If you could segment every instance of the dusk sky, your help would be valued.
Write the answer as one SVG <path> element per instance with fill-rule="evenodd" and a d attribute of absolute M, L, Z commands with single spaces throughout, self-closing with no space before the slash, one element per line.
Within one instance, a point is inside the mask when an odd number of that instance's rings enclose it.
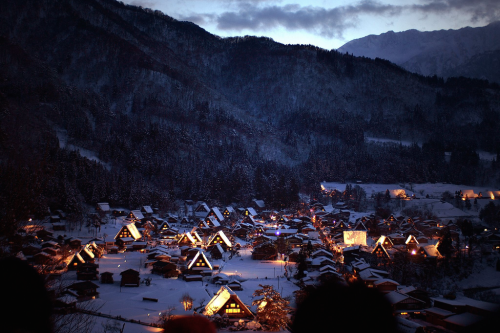
<path fill-rule="evenodd" d="M 289 0 L 123 0 L 126 3 L 158 10 L 179 20 L 193 22 L 211 33 L 222 37 L 251 35 L 272 37 L 275 41 L 287 44 L 312 44 L 327 49 L 338 48 L 348 41 L 371 34 L 378 34 L 392 30 L 397 32 L 412 29 L 423 31 L 483 26 L 500 19 L 500 0 L 401 0 L 363 1 Z"/>

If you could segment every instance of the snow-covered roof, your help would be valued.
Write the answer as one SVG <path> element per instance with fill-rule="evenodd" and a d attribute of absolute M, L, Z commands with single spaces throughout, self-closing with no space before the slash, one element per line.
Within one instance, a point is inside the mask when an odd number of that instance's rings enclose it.
<path fill-rule="evenodd" d="M 257 213 L 253 207 L 249 207 L 245 209 L 249 212 L 249 215 L 253 216 L 257 215 Z"/>
<path fill-rule="evenodd" d="M 211 223 L 212 223 L 214 227 L 219 227 L 220 225 L 220 224 L 216 217 L 214 216 L 208 216 L 207 218 L 210 222 Z"/>
<path fill-rule="evenodd" d="M 419 243 L 415 236 L 410 234 L 407 238 L 405 242 L 405 244 L 408 244 L 412 239 L 414 240 L 416 244 L 420 244 Z"/>
<path fill-rule="evenodd" d="M 428 245 L 420 247 L 422 248 L 422 249 L 428 257 L 433 257 L 440 258 L 441 256 L 440 252 L 439 251 L 436 246 L 437 245 Z"/>
<path fill-rule="evenodd" d="M 265 202 L 262 200 L 253 199 L 252 201 L 260 208 L 265 208 Z"/>
<path fill-rule="evenodd" d="M 104 212 L 109 212 L 110 210 L 110 208 L 109 203 L 105 202 L 101 203 L 99 203 L 97 204 L 100 210 Z"/>
<path fill-rule="evenodd" d="M 213 270 L 213 268 L 209 261 L 208 260 L 205 255 L 202 251 L 198 251 L 196 255 L 193 258 L 190 263 L 189 263 L 187 268 L 190 269 L 195 268 L 193 266 L 198 259 L 201 258 L 206 263 L 208 268 L 211 270 Z"/>
<path fill-rule="evenodd" d="M 444 319 L 442 319 L 446 322 L 465 327 L 473 325 L 483 320 L 484 318 L 485 317 L 481 316 L 467 312 L 464 313 L 450 316 Z"/>
<path fill-rule="evenodd" d="M 142 237 L 135 224 L 133 223 L 131 223 L 124 226 L 125 227 L 126 227 L 129 231 L 133 238 L 136 240 Z"/>
<path fill-rule="evenodd" d="M 140 210 L 132 210 L 130 213 L 132 214 L 134 218 L 140 220 L 144 219 L 144 216 Z"/>
<path fill-rule="evenodd" d="M 210 316 L 216 314 L 227 302 L 231 298 L 239 303 L 241 309 L 245 312 L 251 314 L 251 312 L 245 304 L 243 304 L 235 292 L 231 290 L 231 288 L 227 286 L 222 286 L 217 293 L 210 301 L 205 307 L 203 315 Z"/>
<path fill-rule="evenodd" d="M 230 241 L 227 237 L 222 230 L 219 231 L 211 237 L 208 243 L 209 246 L 215 238 L 216 238 L 218 234 L 222 240 L 223 240 L 227 247 L 232 247 L 232 245 Z"/>
<path fill-rule="evenodd" d="M 223 215 L 220 211 L 218 207 L 213 207 L 211 211 L 214 213 L 218 221 L 222 221 L 224 220 L 224 216 Z"/>
<path fill-rule="evenodd" d="M 144 211 L 148 214 L 152 214 L 153 213 L 153 209 L 149 206 L 144 206 L 142 207 Z"/>
<path fill-rule="evenodd" d="M 391 279 L 389 279 L 383 278 L 385 279 L 381 279 L 374 282 L 374 284 L 375 286 L 386 283 L 392 284 L 399 285 L 399 283 Z"/>

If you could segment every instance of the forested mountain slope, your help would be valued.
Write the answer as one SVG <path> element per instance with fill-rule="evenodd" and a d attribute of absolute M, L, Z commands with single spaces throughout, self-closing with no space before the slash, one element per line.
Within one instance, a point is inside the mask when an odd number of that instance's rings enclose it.
<path fill-rule="evenodd" d="M 127 5 L 111 0 L 5 0 L 0 3 L 0 102 L 1 183 L 0 212 L 9 219 L 18 219 L 30 213 L 42 214 L 49 205 L 79 214 L 86 204 L 104 201 L 130 207 L 145 203 L 167 208 L 176 198 L 211 199 L 223 203 L 261 198 L 271 204 L 286 206 L 296 201 L 299 189 L 312 190 L 322 180 L 397 182 L 449 181 L 463 183 L 498 183 L 496 163 L 485 165 L 479 162 L 475 149 L 497 152 L 500 147 L 497 131 L 500 124 L 500 87 L 478 80 L 429 78 L 412 74 L 387 61 L 355 57 L 306 45 L 283 45 L 266 38 L 249 37 L 219 38 L 188 22 L 179 22 L 162 13 Z M 424 143 L 423 147 L 382 146 L 365 142 L 366 135 L 408 140 Z M 107 167 L 60 148 L 61 132 L 68 143 L 94 153 Z M 444 151 L 453 151 L 450 163 L 445 160 Z"/>

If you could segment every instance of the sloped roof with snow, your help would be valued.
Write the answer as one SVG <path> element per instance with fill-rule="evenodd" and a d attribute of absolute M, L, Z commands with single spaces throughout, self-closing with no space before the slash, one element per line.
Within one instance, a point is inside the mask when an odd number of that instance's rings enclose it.
<path fill-rule="evenodd" d="M 209 246 L 215 238 L 218 234 L 222 240 L 223 240 L 227 247 L 232 247 L 232 245 L 230 241 L 221 229 L 220 231 L 219 231 L 211 237 L 208 243 Z"/>
<path fill-rule="evenodd" d="M 252 313 L 244 303 L 239 299 L 238 295 L 227 286 L 222 286 L 214 297 L 210 301 L 205 307 L 203 315 L 210 316 L 216 314 L 231 298 L 239 304 L 241 309 L 248 314 L 251 315 Z"/>
<path fill-rule="evenodd" d="M 220 211 L 218 207 L 213 207 L 211 210 L 215 215 L 218 221 L 222 221 L 224 220 L 224 216 L 223 215 Z"/>
<path fill-rule="evenodd" d="M 189 263 L 187 268 L 190 269 L 194 268 L 193 266 L 197 260 L 201 258 L 207 265 L 207 266 L 210 270 L 214 270 L 212 266 L 208 260 L 205 255 L 202 251 L 198 251 L 196 255 L 193 258 L 190 263 Z"/>
<path fill-rule="evenodd" d="M 136 219 L 140 220 L 144 219 L 144 216 L 140 210 L 133 210 L 130 212 Z"/>

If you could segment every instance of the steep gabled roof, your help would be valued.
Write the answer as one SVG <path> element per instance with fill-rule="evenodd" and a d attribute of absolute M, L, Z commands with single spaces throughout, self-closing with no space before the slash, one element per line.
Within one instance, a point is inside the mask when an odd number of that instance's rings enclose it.
<path fill-rule="evenodd" d="M 180 237 L 179 242 L 180 243 L 182 243 L 184 238 L 186 238 L 193 244 L 197 243 L 196 242 L 196 241 L 192 235 L 191 233 L 185 233 Z"/>
<path fill-rule="evenodd" d="M 215 314 L 221 310 L 228 301 L 232 300 L 239 304 L 241 310 L 247 314 L 253 316 L 252 312 L 248 308 L 239 298 L 237 294 L 227 286 L 222 286 L 217 293 L 210 301 L 205 307 L 203 315 L 210 316 Z"/>
<path fill-rule="evenodd" d="M 228 247 L 232 247 L 232 245 L 230 241 L 227 237 L 222 230 L 220 230 L 209 239 L 207 246 L 211 245 L 214 239 L 219 235 L 220 237 L 226 245 Z"/>
<path fill-rule="evenodd" d="M 119 231 L 114 238 L 116 239 L 124 228 L 127 228 L 134 240 L 140 239 L 142 237 L 140 233 L 134 223 L 129 223 L 131 224 L 124 225 Z"/>
<path fill-rule="evenodd" d="M 375 253 L 378 248 L 379 250 L 379 248 L 383 250 L 383 251 L 387 257 L 388 258 L 390 258 L 390 256 L 386 249 L 385 248 L 382 244 L 383 243 L 377 243 L 377 244 L 374 248 L 371 253 L 373 254 Z"/>
<path fill-rule="evenodd" d="M 209 226 L 210 226 L 209 223 L 210 223 L 215 227 L 219 227 L 220 225 L 219 221 L 217 219 L 215 216 L 207 216 L 205 220 L 205 223 Z"/>
<path fill-rule="evenodd" d="M 221 222 L 224 220 L 224 216 L 223 215 L 220 211 L 218 207 L 213 207 L 211 210 L 211 212 L 213 212 L 218 221 Z"/>
<path fill-rule="evenodd" d="M 415 236 L 410 234 L 407 239 L 406 238 L 405 244 L 409 244 L 413 239 L 414 243 L 418 245 L 419 243 Z"/>
<path fill-rule="evenodd" d="M 212 266 L 202 251 L 198 251 L 198 253 L 196 254 L 188 265 L 187 269 L 197 268 L 195 267 L 197 266 L 193 267 L 197 260 L 202 259 L 205 263 L 206 264 L 208 269 L 213 270 L 213 268 Z"/>
<path fill-rule="evenodd" d="M 141 220 L 144 219 L 144 216 L 140 210 L 133 210 L 129 213 L 133 215 L 135 219 Z"/>

